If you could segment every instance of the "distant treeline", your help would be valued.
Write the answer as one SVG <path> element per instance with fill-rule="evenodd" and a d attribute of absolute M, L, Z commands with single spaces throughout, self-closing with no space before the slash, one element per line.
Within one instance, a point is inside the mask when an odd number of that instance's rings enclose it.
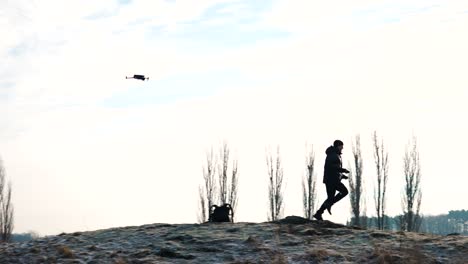
<path fill-rule="evenodd" d="M 30 232 L 28 233 L 12 234 L 11 242 L 24 242 L 32 240 L 39 237 L 40 236 L 36 233 L 34 232 Z"/>
<path fill-rule="evenodd" d="M 419 228 L 419 232 L 432 234 L 445 235 L 453 233 L 457 233 L 465 235 L 468 235 L 468 210 L 453 210 L 446 214 L 432 216 L 430 215 L 422 217 L 421 223 Z M 403 216 L 401 215 L 392 217 L 385 215 L 384 218 L 384 229 L 396 231 L 402 230 L 402 222 Z M 361 227 L 373 228 L 377 229 L 378 227 L 376 217 L 364 217 L 366 216 L 360 218 Z M 354 219 L 352 219 L 346 223 L 350 225 Z"/>

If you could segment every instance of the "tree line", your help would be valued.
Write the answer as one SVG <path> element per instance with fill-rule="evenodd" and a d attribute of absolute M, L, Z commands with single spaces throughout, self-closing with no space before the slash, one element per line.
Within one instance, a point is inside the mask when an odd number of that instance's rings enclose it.
<path fill-rule="evenodd" d="M 14 208 L 12 202 L 12 187 L 11 182 L 6 183 L 6 174 L 2 159 L 0 157 L 0 242 L 7 242 L 11 241 L 14 225 Z"/>
<path fill-rule="evenodd" d="M 441 235 L 456 234 L 468 235 L 468 210 L 450 210 L 447 214 L 435 215 L 425 215 L 421 217 L 421 223 L 418 232 Z M 393 231 L 402 230 L 404 222 L 402 222 L 404 215 L 391 216 L 385 215 L 385 222 L 384 229 Z M 363 217 L 362 215 L 360 220 L 363 227 L 378 229 L 378 222 L 376 217 Z M 346 223 L 350 226 L 355 219 L 353 218 Z"/>
<path fill-rule="evenodd" d="M 371 138 L 373 151 L 373 177 L 369 177 L 374 181 L 373 197 L 375 216 L 369 219 L 366 215 L 366 197 L 363 178 L 364 164 L 361 147 L 361 138 L 358 134 L 351 140 L 352 160 L 349 165 L 350 169 L 349 182 L 350 190 L 351 218 L 350 225 L 374 227 L 378 229 L 388 229 L 393 223 L 386 213 L 387 190 L 389 175 L 389 154 L 384 140 L 374 131 Z M 200 187 L 199 212 L 199 222 L 206 222 L 211 206 L 218 203 L 231 203 L 235 211 L 237 206 L 238 174 L 238 159 L 230 160 L 228 143 L 224 143 L 215 156 L 212 148 L 207 154 L 207 160 L 203 167 L 203 183 Z M 408 142 L 402 156 L 403 170 L 402 175 L 404 179 L 401 195 L 402 213 L 398 217 L 398 229 L 406 231 L 420 231 L 423 224 L 423 218 L 420 210 L 422 198 L 421 179 L 422 175 L 417 140 L 414 135 Z M 266 160 L 266 176 L 268 180 L 268 199 L 269 203 L 267 217 L 269 221 L 274 221 L 280 218 L 284 209 L 283 196 L 283 167 L 279 145 L 274 152 L 268 148 L 265 154 Z M 305 218 L 311 219 L 316 205 L 317 189 L 317 179 L 315 171 L 315 154 L 312 146 L 308 146 L 306 151 L 304 167 L 304 175 L 302 181 L 303 213 Z"/>

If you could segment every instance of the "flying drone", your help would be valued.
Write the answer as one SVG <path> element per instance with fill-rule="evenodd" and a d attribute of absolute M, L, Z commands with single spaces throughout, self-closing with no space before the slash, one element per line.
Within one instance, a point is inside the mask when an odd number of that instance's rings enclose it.
<path fill-rule="evenodd" d="M 145 77 L 144 75 L 133 75 L 133 77 L 127 77 L 126 75 L 126 79 L 136 79 L 144 81 L 149 79 L 149 77 Z"/>

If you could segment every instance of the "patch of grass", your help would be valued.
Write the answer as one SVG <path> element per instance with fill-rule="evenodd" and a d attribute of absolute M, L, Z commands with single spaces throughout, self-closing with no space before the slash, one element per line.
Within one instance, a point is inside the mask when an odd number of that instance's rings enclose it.
<path fill-rule="evenodd" d="M 307 236 L 315 236 L 320 235 L 319 231 L 318 233 L 317 230 L 313 229 L 307 229 L 301 232 L 303 233 L 300 234 Z"/>
<path fill-rule="evenodd" d="M 407 261 L 407 263 L 434 263 L 433 261 L 424 254 L 419 246 L 415 245 L 410 245 L 412 246 L 406 247 L 403 251 L 403 252 L 405 256 L 405 261 Z"/>
<path fill-rule="evenodd" d="M 346 257 L 333 250 L 328 250 L 320 248 L 317 248 L 309 250 L 302 255 L 296 256 L 292 260 L 302 263 L 314 263 L 327 262 L 340 263 L 346 261 L 347 261 Z"/>
<path fill-rule="evenodd" d="M 114 264 L 126 264 L 129 263 L 122 258 L 119 258 L 115 260 L 114 259 Z"/>
<path fill-rule="evenodd" d="M 226 229 L 226 232 L 233 233 L 239 232 L 241 229 L 236 227 L 237 228 L 230 228 Z"/>
<path fill-rule="evenodd" d="M 395 263 L 406 263 L 410 264 L 429 263 L 434 263 L 434 261 L 432 260 L 423 253 L 420 247 L 413 243 L 405 243 L 400 245 L 400 246 L 395 252 L 389 249 L 385 249 L 380 245 L 374 245 L 374 253 L 372 257 L 375 258 L 376 262 L 380 264 Z"/>
<path fill-rule="evenodd" d="M 296 232 L 296 231 L 293 225 L 289 224 L 285 225 L 280 225 L 279 231 L 280 229 L 281 233 L 291 234 L 295 234 Z"/>
<path fill-rule="evenodd" d="M 320 261 L 323 260 L 329 256 L 330 254 L 327 250 L 323 249 L 315 249 L 307 252 L 304 257 L 305 257 L 310 260 L 315 259 Z"/>
<path fill-rule="evenodd" d="M 67 258 L 72 258 L 74 257 L 74 253 L 73 252 L 69 247 L 65 246 L 58 246 L 57 249 L 58 252 L 62 257 Z"/>
<path fill-rule="evenodd" d="M 32 253 L 37 253 L 35 254 L 40 253 L 40 249 L 36 247 L 34 247 L 30 249 L 31 254 Z"/>
<path fill-rule="evenodd" d="M 166 258 L 178 258 L 183 259 L 190 260 L 195 258 L 195 256 L 189 254 L 185 255 L 181 254 L 177 252 L 173 249 L 169 248 L 161 248 L 157 254 L 158 256 Z"/>
<path fill-rule="evenodd" d="M 283 242 L 279 245 L 281 246 L 288 247 L 292 247 L 300 245 L 304 243 L 303 241 L 285 241 L 287 242 Z"/>
<path fill-rule="evenodd" d="M 258 237 L 254 236 L 249 236 L 247 240 L 244 242 L 256 248 L 259 247 L 263 244 L 261 240 Z"/>
<path fill-rule="evenodd" d="M 94 245 L 90 245 L 92 246 L 88 246 L 87 249 L 91 251 L 96 251 L 97 249 L 98 248 Z"/>
<path fill-rule="evenodd" d="M 375 258 L 376 263 L 380 264 L 384 264 L 395 263 L 402 259 L 401 258 L 401 257 L 397 255 L 392 254 L 392 252 L 382 248 L 380 246 L 376 245 L 374 245 L 374 253 L 372 257 L 373 258 Z"/>
<path fill-rule="evenodd" d="M 178 253 L 174 250 L 169 248 L 161 248 L 159 252 L 158 253 L 159 256 L 164 257 L 170 258 L 174 258 L 178 257 Z"/>
<path fill-rule="evenodd" d="M 287 264 L 288 262 L 286 257 L 282 252 L 276 251 L 274 255 L 273 255 L 270 263 L 275 264 Z"/>
<path fill-rule="evenodd" d="M 199 252 L 210 252 L 208 253 L 216 252 L 220 252 L 224 251 L 220 248 L 208 246 L 201 246 L 194 249 Z"/>

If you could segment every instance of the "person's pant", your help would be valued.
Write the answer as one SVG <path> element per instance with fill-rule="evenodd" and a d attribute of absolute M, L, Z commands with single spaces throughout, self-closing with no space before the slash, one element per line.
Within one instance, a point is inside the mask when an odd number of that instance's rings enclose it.
<path fill-rule="evenodd" d="M 327 184 L 326 185 L 327 194 L 327 198 L 317 212 L 317 213 L 322 214 L 323 214 L 324 210 L 329 206 L 331 206 L 342 199 L 348 194 L 348 190 L 344 184 L 340 182 L 339 183 Z M 335 196 L 336 191 L 340 192 Z"/>

